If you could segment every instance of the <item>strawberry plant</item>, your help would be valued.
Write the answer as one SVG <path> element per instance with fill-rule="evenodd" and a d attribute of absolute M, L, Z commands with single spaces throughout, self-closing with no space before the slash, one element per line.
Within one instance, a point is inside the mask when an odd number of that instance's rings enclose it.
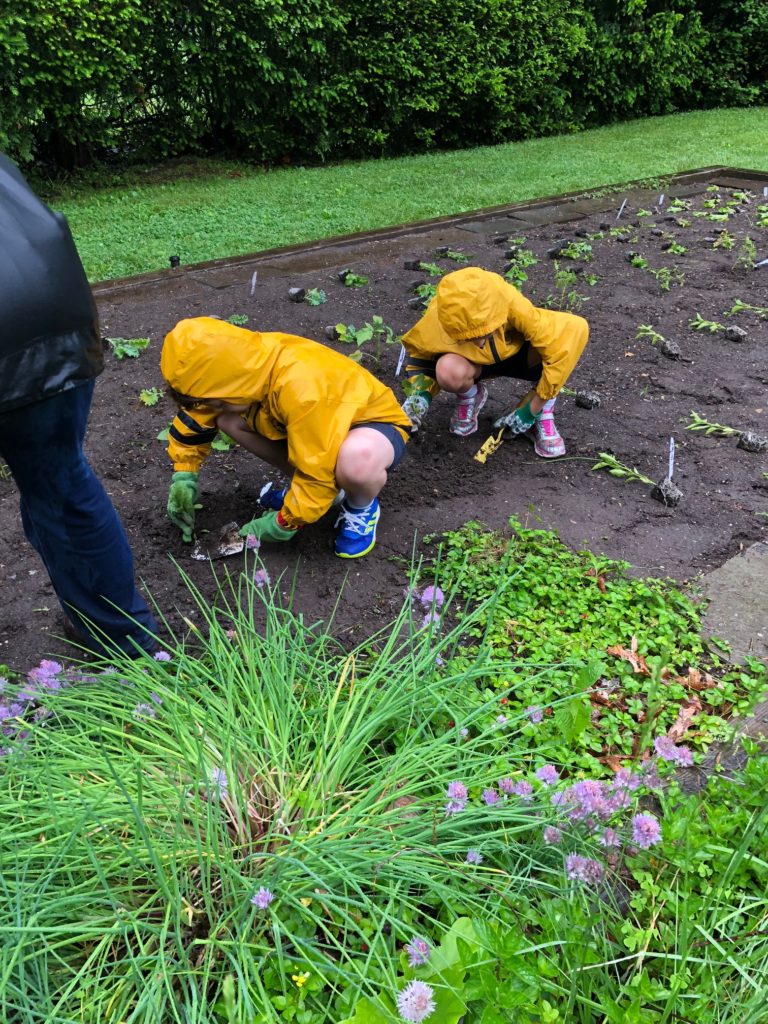
<path fill-rule="evenodd" d="M 340 272 L 338 276 L 342 284 L 347 287 L 354 288 L 360 288 L 366 286 L 369 282 L 368 276 L 359 275 L 348 269 Z"/>
<path fill-rule="evenodd" d="M 119 360 L 127 357 L 132 358 L 138 358 L 141 353 L 150 345 L 150 338 L 136 338 L 132 339 L 118 338 L 107 338 L 106 340 L 114 357 Z"/>
<path fill-rule="evenodd" d="M 152 407 L 158 404 L 164 393 L 162 389 L 158 387 L 154 387 L 146 389 L 142 389 L 139 396 L 141 403 L 147 407 Z"/>
<path fill-rule="evenodd" d="M 327 301 L 327 294 L 323 289 L 317 288 L 311 288 L 306 290 L 304 300 L 306 303 L 312 306 L 317 306 L 323 304 Z"/>

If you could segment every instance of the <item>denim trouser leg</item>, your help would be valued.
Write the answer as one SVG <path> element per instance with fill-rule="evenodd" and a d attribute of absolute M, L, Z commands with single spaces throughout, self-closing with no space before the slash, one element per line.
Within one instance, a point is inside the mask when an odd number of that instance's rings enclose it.
<path fill-rule="evenodd" d="M 0 456 L 6 461 L 20 491 L 22 520 L 26 536 L 41 556 L 65 612 L 77 628 L 98 640 L 109 651 L 111 644 L 131 653 L 137 646 L 151 650 L 157 626 L 146 603 L 136 589 L 132 555 L 121 523 L 107 494 L 85 458 L 82 448 L 94 386 L 93 381 L 0 416 Z"/>

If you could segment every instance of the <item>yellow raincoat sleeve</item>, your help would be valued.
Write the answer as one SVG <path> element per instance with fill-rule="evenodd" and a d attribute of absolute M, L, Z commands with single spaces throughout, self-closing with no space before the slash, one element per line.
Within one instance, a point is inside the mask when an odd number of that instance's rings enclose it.
<path fill-rule="evenodd" d="M 211 450 L 211 443 L 217 435 L 216 419 L 217 413 L 213 411 L 208 412 L 203 409 L 192 412 L 180 409 L 169 427 L 167 451 L 176 472 L 182 471 L 197 472 Z"/>
<path fill-rule="evenodd" d="M 287 427 L 288 458 L 295 470 L 280 515 L 286 526 L 292 529 L 318 521 L 330 507 L 338 491 L 335 475 L 335 467 L 340 447 L 349 433 L 356 406 L 341 403 L 334 408 L 325 403 L 314 401 L 302 409 L 300 400 L 283 389 L 280 396 L 280 404 L 295 410 L 295 414 L 286 417 Z"/>
<path fill-rule="evenodd" d="M 546 401 L 555 397 L 565 384 L 576 365 L 588 340 L 589 330 L 586 319 L 570 313 L 538 308 L 516 289 L 511 288 L 512 295 L 506 328 L 512 328 L 521 334 L 542 357 L 542 372 L 535 391 Z"/>

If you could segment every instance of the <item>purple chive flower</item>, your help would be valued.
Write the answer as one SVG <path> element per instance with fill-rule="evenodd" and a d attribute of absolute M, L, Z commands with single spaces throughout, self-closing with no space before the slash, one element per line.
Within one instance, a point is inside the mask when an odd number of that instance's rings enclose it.
<path fill-rule="evenodd" d="M 14 717 L 11 712 L 10 708 L 4 705 L 0 705 L 0 722 Z"/>
<path fill-rule="evenodd" d="M 600 863 L 592 859 L 576 854 L 569 854 L 566 858 L 566 875 L 568 879 L 580 882 L 589 885 L 597 884 L 603 878 L 603 868 Z"/>
<path fill-rule="evenodd" d="M 465 784 L 457 779 L 449 783 L 446 791 L 446 795 L 449 799 L 466 800 L 468 796 L 468 792 Z"/>
<path fill-rule="evenodd" d="M 659 823 L 655 816 L 645 813 L 634 815 L 631 822 L 632 826 L 632 841 L 639 847 L 643 849 L 647 849 L 659 842 L 661 838 L 661 831 Z"/>
<path fill-rule="evenodd" d="M 482 863 L 484 858 L 477 849 L 470 849 L 467 853 L 465 860 L 467 864 L 474 865 L 478 865 Z"/>
<path fill-rule="evenodd" d="M 500 797 L 496 790 L 488 788 L 489 789 L 484 789 L 481 795 L 483 802 L 488 806 L 492 806 L 500 801 Z"/>
<path fill-rule="evenodd" d="M 562 839 L 562 832 L 557 828 L 552 826 L 548 826 L 544 828 L 542 835 L 544 842 L 550 845 L 556 845 L 560 843 Z"/>
<path fill-rule="evenodd" d="M 428 960 L 431 952 L 429 944 L 422 937 L 416 937 L 406 944 L 404 948 L 409 958 L 409 965 L 413 968 L 424 965 Z"/>
<path fill-rule="evenodd" d="M 430 985 L 419 980 L 413 980 L 397 995 L 397 1006 L 401 1019 L 415 1024 L 419 1024 L 432 1014 L 436 1008 L 433 996 L 433 990 Z"/>
<path fill-rule="evenodd" d="M 546 764 L 535 771 L 535 777 L 546 786 L 555 785 L 559 778 L 557 769 L 552 764 Z"/>
<path fill-rule="evenodd" d="M 444 593 L 439 587 L 428 585 L 423 591 L 420 597 L 420 602 L 424 608 L 428 608 L 434 605 L 437 609 L 441 608 L 444 602 Z"/>
<path fill-rule="evenodd" d="M 657 737 L 654 741 L 654 747 L 657 754 L 661 759 L 679 766 L 690 766 L 693 762 L 693 756 L 691 750 L 686 746 L 679 746 L 671 739 L 667 735 Z"/>
<path fill-rule="evenodd" d="M 163 702 L 162 698 L 155 692 L 151 692 L 149 695 L 151 701 L 158 706 L 162 706 Z"/>
<path fill-rule="evenodd" d="M 515 780 L 506 776 L 498 782 L 498 786 L 502 793 L 506 795 L 514 795 Z"/>
<path fill-rule="evenodd" d="M 256 893 L 251 898 L 250 903 L 260 910 L 266 910 L 272 902 L 274 898 L 274 894 L 269 889 L 261 886 Z"/>
<path fill-rule="evenodd" d="M 208 774 L 208 787 L 210 791 L 221 799 L 225 798 L 229 796 L 229 786 L 227 774 L 225 770 L 221 768 L 212 768 Z"/>
<path fill-rule="evenodd" d="M 171 656 L 169 652 L 161 650 L 154 652 L 153 659 L 159 662 L 168 662 L 171 660 Z"/>
<path fill-rule="evenodd" d="M 503 714 L 499 714 L 495 720 L 496 724 L 503 727 L 507 722 L 507 717 Z"/>
<path fill-rule="evenodd" d="M 543 719 L 543 710 L 537 705 L 530 705 L 525 709 L 525 713 L 531 723 L 535 725 L 540 724 Z"/>
<path fill-rule="evenodd" d="M 62 673 L 63 669 L 62 665 L 52 660 L 42 659 L 39 666 L 29 672 L 27 678 L 31 681 L 41 683 L 46 686 L 56 677 Z"/>
<path fill-rule="evenodd" d="M 615 774 L 612 784 L 613 789 L 623 789 L 629 791 L 634 791 L 642 784 L 642 780 L 640 776 L 632 772 L 627 768 L 620 768 Z"/>
<path fill-rule="evenodd" d="M 426 628 L 431 626 L 440 624 L 440 613 L 436 610 L 430 610 L 423 617 L 421 627 Z"/>
<path fill-rule="evenodd" d="M 526 801 L 530 799 L 533 792 L 533 788 L 530 782 L 526 780 L 522 780 L 515 783 L 513 787 L 513 794 Z"/>
<path fill-rule="evenodd" d="M 460 736 L 464 739 L 466 739 L 469 735 L 469 729 L 465 727 L 462 727 L 459 731 Z"/>
<path fill-rule="evenodd" d="M 133 714 L 136 719 L 147 718 L 155 719 L 158 716 L 155 708 L 151 703 L 138 703 L 134 709 Z"/>
<path fill-rule="evenodd" d="M 261 588 L 270 584 L 270 578 L 266 569 L 259 568 L 254 571 L 253 578 L 254 583 L 257 587 Z"/>
<path fill-rule="evenodd" d="M 608 848 L 617 847 L 621 846 L 621 839 L 618 833 L 613 828 L 607 827 L 603 831 L 599 841 L 601 845 Z"/>
<path fill-rule="evenodd" d="M 247 534 L 245 540 L 245 547 L 247 551 L 256 550 L 260 547 L 261 543 L 259 538 L 252 534 Z"/>

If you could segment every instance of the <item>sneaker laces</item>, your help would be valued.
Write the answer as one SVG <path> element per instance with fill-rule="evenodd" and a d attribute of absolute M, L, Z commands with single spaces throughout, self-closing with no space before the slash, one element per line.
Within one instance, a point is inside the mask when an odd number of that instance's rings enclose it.
<path fill-rule="evenodd" d="M 342 529 L 361 535 L 364 535 L 370 523 L 371 515 L 370 507 L 367 509 L 357 511 L 342 506 L 336 525 L 342 524 Z"/>
<path fill-rule="evenodd" d="M 556 437 L 558 432 L 554 422 L 554 418 L 552 413 L 543 413 L 538 421 L 539 423 L 541 433 L 548 437 Z"/>

